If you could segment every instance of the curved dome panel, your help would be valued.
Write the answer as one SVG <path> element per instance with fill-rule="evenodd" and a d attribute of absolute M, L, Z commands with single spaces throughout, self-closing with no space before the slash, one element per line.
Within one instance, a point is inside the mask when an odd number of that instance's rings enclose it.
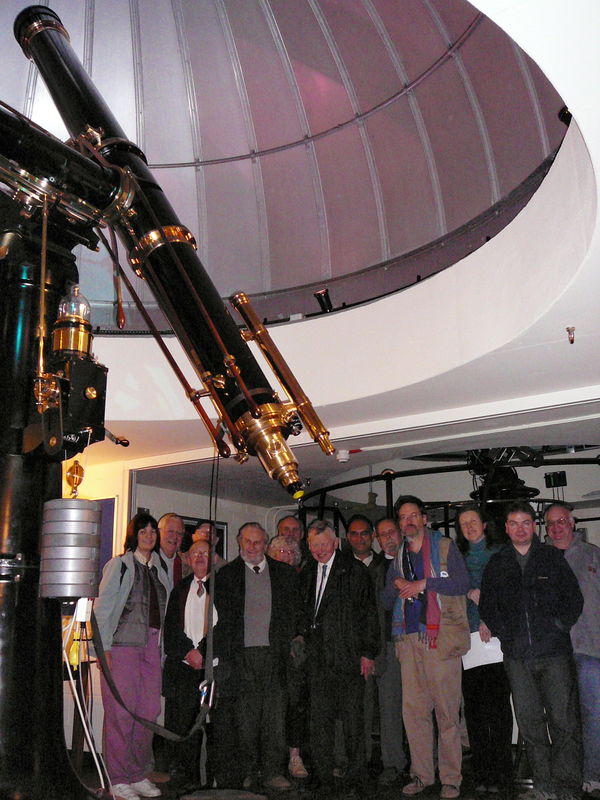
<path fill-rule="evenodd" d="M 329 286 L 336 308 L 393 291 L 454 262 L 483 243 L 515 215 L 535 190 L 566 129 L 557 116 L 563 102 L 535 64 L 496 25 L 463 0 L 155 0 L 150 5 L 136 0 L 91 0 L 77 4 L 58 0 L 51 5 L 61 17 L 84 64 L 130 137 L 141 146 L 177 212 L 197 238 L 201 258 L 223 296 L 242 289 L 255 295 L 261 315 L 274 319 L 318 311 L 313 286 Z M 41 81 L 12 38 L 12 22 L 25 3 L 5 0 L 0 11 L 4 66 L 0 97 L 64 139 L 65 131 Z M 110 328 L 114 314 L 111 269 L 107 257 L 81 254 L 82 284 L 95 303 L 95 323 Z M 141 296 L 151 301 L 144 286 L 137 284 Z"/>

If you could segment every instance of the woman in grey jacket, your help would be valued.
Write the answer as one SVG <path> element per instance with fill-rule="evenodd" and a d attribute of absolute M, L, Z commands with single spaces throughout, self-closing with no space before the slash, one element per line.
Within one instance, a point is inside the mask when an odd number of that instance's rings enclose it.
<path fill-rule="evenodd" d="M 98 597 L 93 604 L 108 665 L 114 682 L 127 708 L 136 715 L 154 721 L 160 712 L 161 674 L 160 632 L 164 618 L 167 596 L 167 578 L 160 566 L 157 553 L 159 545 L 157 521 L 147 513 L 138 513 L 128 525 L 123 555 L 111 559 L 104 568 Z M 160 795 L 160 790 L 144 776 L 152 757 L 152 732 L 141 725 L 118 703 L 102 674 L 101 685 L 104 712 L 103 751 L 114 794 L 128 800 Z"/>

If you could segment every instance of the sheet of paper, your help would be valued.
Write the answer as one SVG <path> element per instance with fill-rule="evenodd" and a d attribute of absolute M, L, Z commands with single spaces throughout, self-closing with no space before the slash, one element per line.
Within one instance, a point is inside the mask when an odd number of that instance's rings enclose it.
<path fill-rule="evenodd" d="M 478 631 L 471 633 L 471 645 L 470 649 L 462 658 L 463 666 L 465 670 L 486 664 L 497 663 L 503 661 L 503 656 L 499 639 L 493 636 L 488 643 L 482 642 Z"/>

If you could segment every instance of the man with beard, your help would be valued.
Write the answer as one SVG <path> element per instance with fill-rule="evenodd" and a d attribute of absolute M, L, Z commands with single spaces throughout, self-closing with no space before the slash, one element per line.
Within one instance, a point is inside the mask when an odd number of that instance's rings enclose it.
<path fill-rule="evenodd" d="M 215 599 L 218 621 L 215 631 L 215 654 L 219 659 L 219 669 L 228 671 L 237 693 L 237 712 L 239 751 L 230 755 L 241 762 L 244 776 L 243 789 L 249 789 L 255 785 L 260 775 L 263 785 L 271 789 L 287 789 L 291 785 L 282 773 L 285 754 L 286 669 L 290 657 L 291 645 L 299 623 L 299 594 L 297 590 L 297 575 L 293 567 L 265 556 L 269 537 L 263 527 L 254 521 L 241 526 L 238 534 L 239 556 L 221 568 L 216 576 Z"/>
<path fill-rule="evenodd" d="M 463 560 L 453 541 L 426 527 L 427 519 L 423 502 L 415 496 L 405 496 L 398 499 L 396 506 L 400 531 L 404 538 L 395 563 L 388 571 L 384 593 L 384 606 L 393 610 L 392 632 L 401 666 L 403 694 L 403 717 L 410 749 L 412 780 L 401 791 L 406 798 L 418 795 L 435 782 L 433 750 L 433 725 L 431 712 L 435 711 L 438 728 L 438 766 L 442 800 L 452 800 L 460 795 L 462 754 L 459 715 L 461 699 L 461 656 L 468 651 L 470 644 L 465 595 L 469 587 L 469 577 Z"/>

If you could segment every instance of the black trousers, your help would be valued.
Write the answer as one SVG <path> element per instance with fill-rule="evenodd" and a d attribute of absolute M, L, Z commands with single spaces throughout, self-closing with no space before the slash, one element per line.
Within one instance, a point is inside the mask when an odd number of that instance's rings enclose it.
<path fill-rule="evenodd" d="M 574 664 L 571 655 L 558 655 L 528 660 L 505 658 L 505 666 L 512 690 L 515 713 L 520 731 L 526 744 L 529 761 L 533 769 L 534 787 L 542 791 L 574 794 L 580 791 L 582 780 L 582 749 L 577 684 Z"/>
<path fill-rule="evenodd" d="M 187 740 L 175 744 L 165 740 L 165 750 L 168 755 L 167 768 L 189 783 L 200 785 L 200 759 L 202 738 L 206 736 L 206 785 L 211 787 L 215 779 L 218 787 L 237 787 L 241 779 L 238 770 L 237 759 L 232 759 L 231 754 L 237 752 L 236 721 L 234 712 L 235 702 L 221 687 L 223 682 L 220 675 L 220 667 L 215 667 L 216 700 L 203 727 Z M 165 727 L 182 736 L 189 732 L 197 717 L 200 701 L 198 686 L 205 672 L 193 670 L 186 665 L 182 664 L 173 683 L 165 692 Z"/>
<path fill-rule="evenodd" d="M 285 720 L 286 694 L 282 678 L 282 671 L 279 659 L 268 646 L 245 648 L 237 663 L 238 687 L 237 717 L 241 760 L 245 775 L 255 776 L 260 770 L 264 780 L 283 773 L 285 754 Z"/>
<path fill-rule="evenodd" d="M 203 670 L 194 670 L 182 664 L 177 673 L 177 681 L 165 694 L 165 727 L 170 730 L 181 735 L 188 733 L 197 717 L 199 709 L 199 696 L 198 687 L 203 677 Z M 177 771 L 192 781 L 198 781 L 200 774 L 200 750 L 203 734 L 201 729 L 191 738 L 179 743 L 169 743 L 167 748 L 170 757 L 168 765 L 169 771 Z"/>
<path fill-rule="evenodd" d="M 300 668 L 289 665 L 287 673 L 287 702 L 286 725 L 286 740 L 288 747 L 301 748 L 307 743 L 308 697 L 309 693 L 307 675 L 304 665 Z"/>
<path fill-rule="evenodd" d="M 313 667 L 309 672 L 310 700 L 310 742 L 312 763 L 318 782 L 324 785 L 333 783 L 335 727 L 336 718 L 341 720 L 348 763 L 345 781 L 348 785 L 356 789 L 365 785 L 367 776 L 365 750 L 364 725 L 364 699 L 365 679 L 359 674 L 346 674 L 326 669 L 318 670 Z"/>
<path fill-rule="evenodd" d="M 513 718 L 510 702 L 510 687 L 502 662 L 494 664 L 482 665 L 462 672 L 462 687 L 466 722 L 471 752 L 471 758 L 475 783 L 509 788 L 512 784 L 513 772 L 511 740 L 512 741 Z"/>

